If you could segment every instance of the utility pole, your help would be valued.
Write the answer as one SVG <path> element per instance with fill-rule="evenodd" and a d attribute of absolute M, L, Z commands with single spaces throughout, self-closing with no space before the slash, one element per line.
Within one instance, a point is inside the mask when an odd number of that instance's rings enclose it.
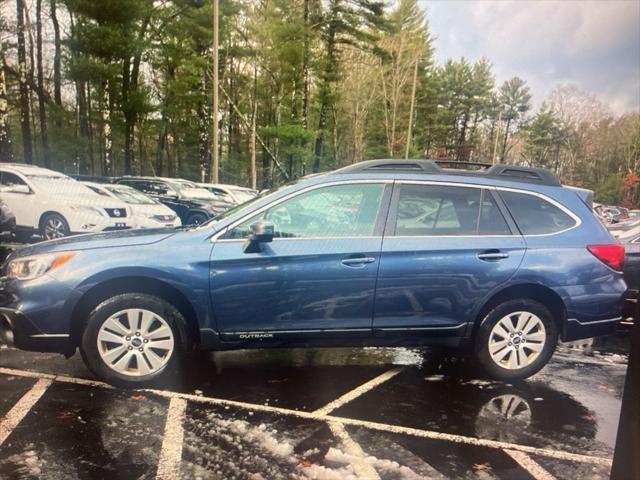
<path fill-rule="evenodd" d="M 405 159 L 408 159 L 409 155 L 412 138 L 413 121 L 414 115 L 415 103 L 416 91 L 418 72 L 418 62 L 420 56 L 416 55 L 415 60 L 413 80 L 411 99 L 410 108 L 406 147 L 405 150 Z"/>
<path fill-rule="evenodd" d="M 219 137 L 218 128 L 218 120 L 219 100 L 218 96 L 219 88 L 218 43 L 219 45 L 219 0 L 212 0 L 213 46 L 213 70 L 212 93 L 212 130 L 211 153 L 210 183 L 219 183 L 218 170 L 219 172 L 219 152 L 218 141 Z"/>

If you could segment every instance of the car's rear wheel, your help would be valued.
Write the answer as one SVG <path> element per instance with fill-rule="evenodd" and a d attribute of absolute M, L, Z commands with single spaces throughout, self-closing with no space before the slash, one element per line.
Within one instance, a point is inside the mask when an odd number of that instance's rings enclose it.
<path fill-rule="evenodd" d="M 84 360 L 90 370 L 97 376 L 112 384 L 128 387 L 138 387 L 159 379 L 169 372 L 175 370 L 186 348 L 186 339 L 184 319 L 178 310 L 164 300 L 150 295 L 133 293 L 118 295 L 99 304 L 91 313 L 84 331 L 80 348 Z"/>
<path fill-rule="evenodd" d="M 48 213 L 41 219 L 40 226 L 40 234 L 44 240 L 50 240 L 65 237 L 70 234 L 70 228 L 65 218 L 61 215 L 57 213 Z"/>
<path fill-rule="evenodd" d="M 489 312 L 483 320 L 475 338 L 475 351 L 476 357 L 483 369 L 492 377 L 503 380 L 514 380 L 526 378 L 534 374 L 544 367 L 554 352 L 558 337 L 557 327 L 552 315 L 546 307 L 540 303 L 532 300 L 525 299 L 507 301 L 497 306 Z"/>

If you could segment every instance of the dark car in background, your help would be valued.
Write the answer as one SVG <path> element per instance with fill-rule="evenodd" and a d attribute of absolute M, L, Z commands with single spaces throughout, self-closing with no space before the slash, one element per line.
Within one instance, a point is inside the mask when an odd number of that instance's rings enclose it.
<path fill-rule="evenodd" d="M 16 225 L 16 219 L 14 214 L 4 202 L 0 199 L 0 239 L 12 235 L 15 229 Z"/>
<path fill-rule="evenodd" d="M 220 200 L 214 195 L 206 190 L 199 187 L 193 182 L 187 180 L 159 177 L 131 177 L 127 176 L 116 180 L 116 183 L 131 186 L 175 211 L 184 225 L 198 225 L 227 210 L 234 205 Z"/>

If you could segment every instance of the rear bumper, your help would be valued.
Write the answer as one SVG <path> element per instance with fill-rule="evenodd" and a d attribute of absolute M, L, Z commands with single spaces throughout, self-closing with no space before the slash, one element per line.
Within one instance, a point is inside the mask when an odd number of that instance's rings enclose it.
<path fill-rule="evenodd" d="M 572 341 L 604 335 L 613 333 L 622 319 L 622 317 L 614 317 L 605 319 L 592 321 L 580 321 L 576 319 L 568 319 L 565 324 L 562 334 L 562 341 Z"/>
<path fill-rule="evenodd" d="M 44 352 L 53 352 L 67 354 L 72 354 L 74 350 L 71 344 L 69 335 L 65 334 L 43 334 L 30 322 L 28 318 L 19 311 L 7 308 L 0 308 L 0 343 L 26 350 Z"/>

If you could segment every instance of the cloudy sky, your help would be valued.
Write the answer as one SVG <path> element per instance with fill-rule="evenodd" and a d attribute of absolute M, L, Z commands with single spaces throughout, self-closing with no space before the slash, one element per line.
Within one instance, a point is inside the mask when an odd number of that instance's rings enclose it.
<path fill-rule="evenodd" d="M 536 105 L 540 103 L 557 83 L 571 83 L 583 90 L 593 92 L 617 114 L 640 109 L 640 0 L 420 0 L 420 5 L 426 9 L 432 33 L 435 37 L 436 59 L 441 62 L 448 58 L 464 57 L 472 61 L 485 56 L 492 62 L 498 83 L 517 74 L 530 84 Z"/>

